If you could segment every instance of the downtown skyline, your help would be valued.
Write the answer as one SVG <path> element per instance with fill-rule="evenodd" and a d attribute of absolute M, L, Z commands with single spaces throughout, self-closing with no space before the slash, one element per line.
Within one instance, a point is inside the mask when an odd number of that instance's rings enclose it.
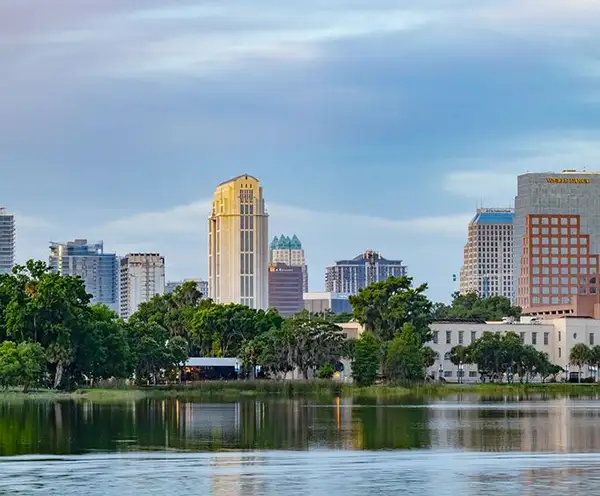
<path fill-rule="evenodd" d="M 406 262 L 417 282 L 429 282 L 431 299 L 447 301 L 458 285 L 451 278 L 460 271 L 466 227 L 476 207 L 512 207 L 517 173 L 595 167 L 600 161 L 596 35 L 600 6 L 581 1 L 521 2 L 462 1 L 388 2 L 330 2 L 326 10 L 318 0 L 295 6 L 272 1 L 260 12 L 236 0 L 216 10 L 192 1 L 152 3 L 132 0 L 83 7 L 73 0 L 61 0 L 51 6 L 26 0 L 0 5 L 0 60 L 7 76 L 0 83 L 0 161 L 3 171 L 0 201 L 17 216 L 17 257 L 20 262 L 28 258 L 45 259 L 48 239 L 103 239 L 106 247 L 119 253 L 150 251 L 165 254 L 170 280 L 206 276 L 206 241 L 203 229 L 214 185 L 245 170 L 260 178 L 267 194 L 271 233 L 295 231 L 301 237 L 314 278 L 310 289 L 320 289 L 319 270 L 337 258 L 351 256 L 369 247 Z"/>

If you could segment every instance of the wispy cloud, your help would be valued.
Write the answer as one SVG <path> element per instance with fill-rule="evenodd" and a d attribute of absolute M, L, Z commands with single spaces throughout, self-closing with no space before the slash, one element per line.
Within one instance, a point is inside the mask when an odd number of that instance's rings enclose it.
<path fill-rule="evenodd" d="M 451 163 L 452 172 L 447 173 L 444 177 L 442 185 L 445 190 L 455 195 L 482 200 L 503 206 L 513 204 L 516 193 L 516 176 L 528 172 L 558 172 L 565 169 L 588 170 L 598 170 L 597 164 L 600 163 L 600 140 L 596 132 L 580 131 L 551 136 L 539 136 L 520 140 L 516 143 L 506 144 L 498 155 L 485 155 Z"/>
<path fill-rule="evenodd" d="M 312 288 L 319 289 L 323 287 L 324 267 L 334 262 L 327 254 L 338 253 L 340 257 L 354 256 L 368 248 L 379 249 L 389 258 L 400 258 L 410 265 L 413 272 L 424 278 L 440 269 L 447 271 L 448 256 L 443 260 L 418 258 L 416 254 L 431 253 L 440 242 L 461 244 L 471 213 L 463 213 L 404 219 L 393 219 L 364 215 L 355 215 L 338 212 L 322 212 L 294 206 L 270 203 L 268 207 L 270 218 L 270 236 L 296 233 L 303 242 L 308 257 Z M 104 241 L 106 250 L 123 255 L 130 251 L 158 251 L 165 255 L 168 268 L 168 277 L 174 279 L 197 276 L 206 276 L 206 226 L 211 202 L 204 200 L 159 211 L 138 213 L 96 226 L 61 225 L 40 220 L 32 223 L 17 215 L 17 224 L 19 229 L 20 261 L 30 258 L 46 259 L 48 240 L 66 241 L 75 237 Z"/>

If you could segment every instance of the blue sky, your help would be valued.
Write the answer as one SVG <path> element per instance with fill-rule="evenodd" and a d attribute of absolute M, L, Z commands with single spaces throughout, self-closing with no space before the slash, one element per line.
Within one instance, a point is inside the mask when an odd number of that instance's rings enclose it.
<path fill-rule="evenodd" d="M 109 252 L 160 250 L 167 258 L 167 278 L 206 277 L 206 218 L 212 193 L 217 183 L 244 172 L 260 178 L 269 207 L 271 235 L 297 233 L 306 248 L 311 289 L 322 290 L 325 265 L 372 248 L 405 261 L 416 280 L 430 283 L 430 297 L 445 301 L 456 287 L 451 274 L 459 272 L 467 224 L 479 202 L 491 207 L 512 205 L 517 173 L 575 168 L 599 169 L 600 150 L 600 2 L 589 0 L 426 0 L 419 2 L 399 0 L 214 1 L 156 0 L 23 0 L 0 3 L 0 202 L 18 215 L 18 259 L 46 258 L 48 240 L 103 239 Z"/>

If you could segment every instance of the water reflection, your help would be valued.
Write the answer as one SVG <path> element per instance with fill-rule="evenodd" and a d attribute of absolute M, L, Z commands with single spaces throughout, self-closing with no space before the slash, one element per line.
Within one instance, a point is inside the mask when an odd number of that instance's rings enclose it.
<path fill-rule="evenodd" d="M 593 452 L 600 450 L 600 402 L 584 398 L 541 399 L 536 397 L 495 399 L 466 396 L 458 396 L 441 400 L 411 400 L 401 404 L 372 399 L 335 398 L 329 402 L 317 402 L 305 399 L 281 400 L 248 400 L 218 403 L 168 399 L 163 400 L 149 399 L 111 404 L 76 401 L 49 402 L 32 400 L 0 403 L 0 455 L 45 454 L 79 454 L 89 452 L 113 452 L 186 450 L 201 452 L 267 450 L 311 450 L 324 449 L 347 450 L 416 449 L 495 451 Z"/>

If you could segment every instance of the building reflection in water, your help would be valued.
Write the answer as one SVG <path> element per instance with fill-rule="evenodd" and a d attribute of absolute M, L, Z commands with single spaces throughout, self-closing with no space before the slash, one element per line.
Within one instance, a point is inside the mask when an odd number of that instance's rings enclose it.
<path fill-rule="evenodd" d="M 490 403 L 484 398 L 477 399 L 470 396 L 465 402 L 459 397 L 438 402 L 429 407 L 429 424 L 432 449 L 463 449 L 483 451 L 570 452 L 586 452 L 597 451 L 600 447 L 600 405 L 592 400 L 560 399 L 535 402 L 513 397 L 504 398 L 505 403 Z"/>

